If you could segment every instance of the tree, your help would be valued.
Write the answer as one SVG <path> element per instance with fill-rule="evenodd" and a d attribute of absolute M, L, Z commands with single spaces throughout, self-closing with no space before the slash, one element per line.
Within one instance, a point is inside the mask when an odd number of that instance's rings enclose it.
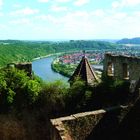
<path fill-rule="evenodd" d="M 28 77 L 26 72 L 19 70 L 15 68 L 4 68 L 0 70 L 0 110 L 2 111 L 6 111 L 13 107 L 20 109 L 27 106 L 32 104 L 35 102 L 38 95 L 41 89 L 40 84 L 37 80 L 33 80 Z"/>

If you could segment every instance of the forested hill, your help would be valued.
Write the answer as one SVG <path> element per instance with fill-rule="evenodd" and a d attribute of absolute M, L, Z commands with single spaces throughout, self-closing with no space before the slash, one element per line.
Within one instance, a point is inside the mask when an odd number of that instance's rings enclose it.
<path fill-rule="evenodd" d="M 32 59 L 38 57 L 43 56 L 54 53 L 63 52 L 73 51 L 80 50 L 84 50 L 91 49 L 89 50 L 98 49 L 109 49 L 116 46 L 116 44 L 106 42 L 102 41 L 74 41 L 74 40 L 62 42 L 58 42 L 40 41 L 27 41 L 9 40 L 1 40 L 0 43 L 0 67 L 12 62 L 21 62 L 32 61 Z"/>
<path fill-rule="evenodd" d="M 121 40 L 117 41 L 117 43 L 122 44 L 140 44 L 140 37 L 136 37 L 138 38 L 133 38 L 131 39 L 125 38 Z"/>

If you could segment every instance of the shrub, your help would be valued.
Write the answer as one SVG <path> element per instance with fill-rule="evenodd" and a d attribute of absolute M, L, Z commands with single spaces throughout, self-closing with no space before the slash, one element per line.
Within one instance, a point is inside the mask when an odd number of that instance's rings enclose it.
<path fill-rule="evenodd" d="M 2 111 L 6 111 L 13 107 L 20 109 L 23 107 L 25 107 L 33 103 L 36 99 L 39 93 L 41 87 L 39 82 L 35 80 L 31 80 L 24 71 L 16 69 L 17 68 L 5 68 L 0 70 L 0 110 Z"/>

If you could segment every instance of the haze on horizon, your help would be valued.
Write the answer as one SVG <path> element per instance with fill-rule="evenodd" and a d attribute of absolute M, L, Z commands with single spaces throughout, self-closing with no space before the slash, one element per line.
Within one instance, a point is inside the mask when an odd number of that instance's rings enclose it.
<path fill-rule="evenodd" d="M 0 39 L 5 39 L 40 40 L 52 40 L 59 39 L 63 40 L 74 39 L 112 39 L 131 38 L 140 36 L 140 30 L 139 26 L 140 22 L 140 0 L 21 0 L 0 0 Z"/>

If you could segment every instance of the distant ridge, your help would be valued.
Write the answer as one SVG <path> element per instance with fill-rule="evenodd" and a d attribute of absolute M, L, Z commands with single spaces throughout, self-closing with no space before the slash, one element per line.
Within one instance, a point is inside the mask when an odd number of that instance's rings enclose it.
<path fill-rule="evenodd" d="M 122 44 L 140 44 L 140 37 L 138 37 L 130 39 L 126 38 L 122 39 L 118 41 L 117 42 L 117 43 Z"/>

